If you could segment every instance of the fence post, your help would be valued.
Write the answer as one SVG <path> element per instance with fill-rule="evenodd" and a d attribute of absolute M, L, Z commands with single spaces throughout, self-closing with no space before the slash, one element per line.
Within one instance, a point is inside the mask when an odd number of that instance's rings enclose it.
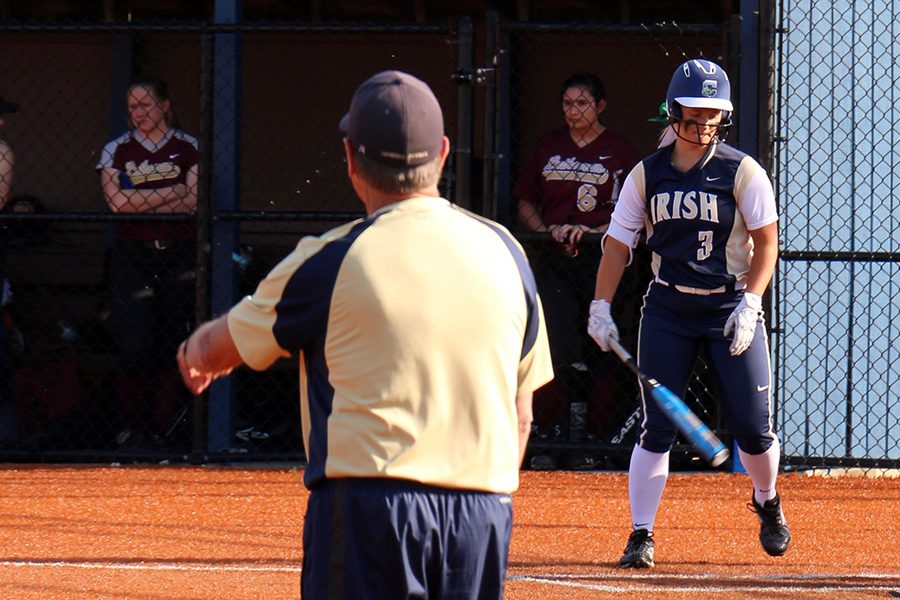
<path fill-rule="evenodd" d="M 213 73 L 213 34 L 204 29 L 200 33 L 201 54 L 200 63 L 200 152 L 198 156 L 198 166 L 199 170 L 196 245 L 195 288 L 195 325 L 199 326 L 209 318 L 209 290 L 210 278 L 209 265 L 211 230 L 212 156 L 211 152 L 213 128 L 212 104 L 214 96 Z M 192 464 L 202 464 L 204 460 L 207 421 L 206 398 L 202 395 L 194 397 L 191 409 L 192 420 L 191 445 L 189 459 Z"/>
<path fill-rule="evenodd" d="M 457 88 L 457 125 L 454 159 L 454 180 L 453 201 L 460 206 L 472 209 L 471 187 L 473 116 L 473 89 L 471 84 L 459 84 Z M 457 73 L 472 73 L 474 66 L 473 37 L 473 25 L 470 17 L 462 17 L 459 21 L 457 33 L 458 37 L 458 52 Z"/>
<path fill-rule="evenodd" d="M 739 137 L 738 141 L 741 149 L 754 157 L 758 157 L 758 119 L 759 59 L 758 53 L 759 41 L 759 9 L 758 0 L 750 0 L 741 3 L 739 70 L 739 92 L 737 117 Z"/>
<path fill-rule="evenodd" d="M 496 15 L 492 26 L 495 31 L 493 43 L 493 63 L 496 69 L 494 82 L 495 110 L 495 132 L 494 153 L 492 157 L 495 201 L 497 213 L 494 217 L 501 223 L 511 228 L 516 226 L 517 214 L 511 195 L 512 185 L 511 159 L 512 155 L 512 115 L 510 35 L 504 31 Z"/>
<path fill-rule="evenodd" d="M 759 68 L 758 52 L 759 42 L 759 0 L 748 0 L 741 3 L 739 54 L 739 91 L 737 121 L 739 137 L 738 141 L 741 149 L 754 157 L 758 157 L 758 102 Z M 736 440 L 732 449 L 732 471 L 736 473 L 747 473 L 740 459 Z"/>
<path fill-rule="evenodd" d="M 231 255 L 237 244 L 237 226 L 234 222 L 215 220 L 215 213 L 222 211 L 234 211 L 239 208 L 240 174 L 241 36 L 238 31 L 214 33 L 213 70 L 213 95 L 212 102 L 213 117 L 212 208 L 213 212 L 211 253 L 212 291 L 211 307 L 213 317 L 223 314 L 234 304 L 237 285 L 236 267 Z M 207 450 L 211 452 L 226 451 L 230 448 L 236 386 L 234 377 L 224 377 L 214 382 L 210 389 L 208 405 L 208 435 Z M 242 17 L 242 0 L 215 0 L 215 24 L 238 24 Z"/>
<path fill-rule="evenodd" d="M 483 131 L 484 143 L 482 165 L 482 213 L 489 218 L 504 222 L 498 218 L 496 202 L 494 174 L 495 134 L 495 124 L 496 78 L 498 74 L 495 70 L 490 84 L 485 86 L 484 99 L 484 114 Z M 493 67 L 492 61 L 495 51 L 495 29 L 498 15 L 493 11 L 488 11 L 486 16 L 485 39 L 485 62 Z"/>

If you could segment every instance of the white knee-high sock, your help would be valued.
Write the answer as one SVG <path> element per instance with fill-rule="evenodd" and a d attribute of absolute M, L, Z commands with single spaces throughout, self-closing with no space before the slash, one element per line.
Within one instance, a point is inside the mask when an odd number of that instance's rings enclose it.
<path fill-rule="evenodd" d="M 652 533 L 657 512 L 659 507 L 669 471 L 669 452 L 661 453 L 650 452 L 635 444 L 631 457 L 629 471 L 629 496 L 633 529 L 646 529 Z"/>
<path fill-rule="evenodd" d="M 754 496 L 757 503 L 761 505 L 766 501 L 776 498 L 776 482 L 780 457 L 780 445 L 776 438 L 770 447 L 765 452 L 755 455 L 751 455 L 739 449 L 739 456 L 741 461 L 752 481 L 754 488 Z"/>

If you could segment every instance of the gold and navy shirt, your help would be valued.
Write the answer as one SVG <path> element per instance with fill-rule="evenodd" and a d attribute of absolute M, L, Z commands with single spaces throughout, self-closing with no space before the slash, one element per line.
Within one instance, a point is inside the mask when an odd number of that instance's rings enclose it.
<path fill-rule="evenodd" d="M 299 355 L 302 430 L 308 463 L 303 482 L 313 488 L 325 478 L 358 477 L 390 477 L 445 487 L 509 493 L 518 487 L 517 395 L 535 390 L 553 377 L 545 325 L 533 276 L 522 249 L 505 228 L 436 197 L 420 197 L 396 202 L 359 221 L 343 225 L 317 237 L 306 237 L 260 284 L 254 294 L 243 299 L 228 314 L 229 331 L 244 361 L 252 368 L 262 370 L 281 357 Z"/>

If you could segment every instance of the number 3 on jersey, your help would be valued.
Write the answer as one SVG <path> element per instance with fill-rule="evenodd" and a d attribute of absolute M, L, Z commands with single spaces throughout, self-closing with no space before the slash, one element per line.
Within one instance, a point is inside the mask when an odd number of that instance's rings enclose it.
<path fill-rule="evenodd" d="M 709 257 L 712 251 L 713 232 L 708 230 L 698 232 L 698 240 L 700 245 L 697 251 L 697 260 L 702 261 Z"/>

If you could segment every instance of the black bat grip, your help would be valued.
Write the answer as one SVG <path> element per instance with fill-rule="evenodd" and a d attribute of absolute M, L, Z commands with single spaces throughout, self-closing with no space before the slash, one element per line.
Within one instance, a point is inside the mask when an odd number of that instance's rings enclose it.
<path fill-rule="evenodd" d="M 639 376 L 641 375 L 634 359 L 630 353 L 620 344 L 618 340 L 610 337 L 607 340 L 611 350 L 619 357 L 621 361 L 629 367 L 635 374 Z"/>

